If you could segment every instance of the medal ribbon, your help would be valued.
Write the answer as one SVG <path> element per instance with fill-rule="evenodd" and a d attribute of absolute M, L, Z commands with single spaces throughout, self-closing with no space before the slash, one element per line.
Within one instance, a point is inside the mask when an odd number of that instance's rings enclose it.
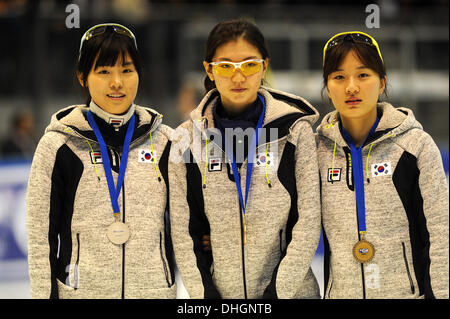
<path fill-rule="evenodd" d="M 356 147 L 350 134 L 342 126 L 343 136 L 349 145 L 351 150 L 351 154 L 354 177 L 355 189 L 357 212 L 359 233 L 364 236 L 366 232 L 365 205 L 364 182 L 364 176 L 362 160 L 362 149 L 368 137 L 372 135 L 379 123 L 379 119 L 378 116 L 366 138 L 359 148 Z"/>
<path fill-rule="evenodd" d="M 250 148 L 248 154 L 248 159 L 246 179 L 246 186 L 245 203 L 244 201 L 241 186 L 237 165 L 234 159 L 233 154 L 228 154 L 231 161 L 232 171 L 233 169 L 233 175 L 235 182 L 241 205 L 245 217 L 245 213 L 248 196 L 252 173 L 253 167 L 253 158 L 259 136 L 259 132 L 262 127 L 264 117 L 265 113 L 265 102 L 263 97 L 258 94 L 258 98 L 262 101 L 263 107 L 261 114 L 257 123 L 255 134 L 252 136 L 252 140 Z M 228 145 L 231 143 L 228 141 Z M 232 146 L 230 150 L 233 150 Z M 227 148 L 230 149 L 230 147 Z"/>
<path fill-rule="evenodd" d="M 100 131 L 90 110 L 89 110 L 87 114 L 87 119 L 97 138 L 100 148 L 104 168 L 108 186 L 112 205 L 113 209 L 114 216 L 120 216 L 120 209 L 118 203 L 118 199 L 122 186 L 126 169 L 130 145 L 132 137 L 134 130 L 135 119 L 135 115 L 133 114 L 129 122 L 125 138 L 121 159 L 118 179 L 117 180 L 117 185 L 115 188 L 114 182 L 113 175 L 112 177 L 111 167 L 107 150 L 106 145 Z"/>

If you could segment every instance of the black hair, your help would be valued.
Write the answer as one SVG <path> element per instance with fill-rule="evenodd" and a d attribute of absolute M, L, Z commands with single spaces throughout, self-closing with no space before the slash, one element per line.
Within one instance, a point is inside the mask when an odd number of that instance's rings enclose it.
<path fill-rule="evenodd" d="M 386 78 L 386 67 L 375 46 L 360 42 L 354 41 L 348 36 L 344 36 L 344 39 L 334 46 L 329 49 L 325 52 L 325 62 L 323 66 L 323 79 L 322 98 L 327 85 L 329 75 L 337 70 L 349 52 L 353 51 L 364 66 L 376 72 L 381 79 Z M 384 93 L 387 97 L 386 82 Z"/>
<path fill-rule="evenodd" d="M 212 62 L 212 60 L 218 47 L 230 41 L 242 38 L 257 48 L 260 52 L 263 59 L 269 58 L 269 52 L 263 35 L 257 26 L 252 22 L 242 19 L 234 19 L 221 22 L 214 27 L 209 34 L 206 44 L 204 61 L 208 62 Z M 214 81 L 211 81 L 206 74 L 204 81 L 204 86 L 207 92 L 216 87 Z"/>
<path fill-rule="evenodd" d="M 95 36 L 84 42 L 75 68 L 75 78 L 78 83 L 78 74 L 81 74 L 82 87 L 83 93 L 87 96 L 86 105 L 88 106 L 91 100 L 89 90 L 86 85 L 88 76 L 93 67 L 95 68 L 105 66 L 114 66 L 119 56 L 124 64 L 126 55 L 128 53 L 133 61 L 134 65 L 139 77 L 139 82 L 141 85 L 143 71 L 141 61 L 133 39 L 125 35 L 114 32 L 113 27 L 107 27 L 104 33 Z"/>

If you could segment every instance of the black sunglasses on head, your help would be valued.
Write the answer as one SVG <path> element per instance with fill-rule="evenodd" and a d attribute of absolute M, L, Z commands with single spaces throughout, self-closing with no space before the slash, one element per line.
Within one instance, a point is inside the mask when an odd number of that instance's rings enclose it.
<path fill-rule="evenodd" d="M 373 46 L 376 48 L 381 61 L 383 60 L 378 44 L 374 38 L 367 34 L 359 31 L 351 31 L 349 32 L 345 32 L 339 33 L 330 38 L 326 43 L 323 50 L 323 66 L 325 63 L 325 57 L 326 51 L 344 41 L 352 41 L 369 45 Z"/>
<path fill-rule="evenodd" d="M 79 51 L 79 55 L 81 55 L 81 52 L 84 42 L 94 37 L 102 34 L 105 33 L 108 28 L 110 28 L 115 32 L 121 35 L 127 36 L 133 39 L 135 47 L 137 50 L 137 45 L 135 36 L 134 35 L 131 30 L 122 25 L 114 23 L 107 23 L 103 24 L 99 24 L 92 27 L 85 32 L 81 39 L 81 41 Z"/>

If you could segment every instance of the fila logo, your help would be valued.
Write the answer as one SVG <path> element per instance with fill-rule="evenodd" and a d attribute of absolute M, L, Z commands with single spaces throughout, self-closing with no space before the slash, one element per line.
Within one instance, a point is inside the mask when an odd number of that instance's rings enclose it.
<path fill-rule="evenodd" d="M 392 171 L 391 164 L 390 162 L 383 162 L 385 163 L 380 163 L 372 164 L 371 167 L 372 177 L 376 177 L 388 175 L 392 175 Z"/>
<path fill-rule="evenodd" d="M 328 175 L 327 181 L 330 182 L 340 181 L 341 179 L 341 168 L 330 168 L 329 167 L 327 177 Z"/>
<path fill-rule="evenodd" d="M 111 124 L 113 126 L 117 127 L 122 125 L 124 120 L 123 118 L 109 118 L 109 124 Z"/>
<path fill-rule="evenodd" d="M 152 151 L 145 149 L 139 149 L 138 152 L 138 162 L 141 163 L 154 163 L 154 152 L 152 155 Z"/>
<path fill-rule="evenodd" d="M 208 170 L 209 172 L 220 171 L 222 170 L 222 159 L 220 158 L 209 158 L 208 162 Z"/>
<path fill-rule="evenodd" d="M 94 163 L 97 164 L 101 164 L 103 163 L 101 155 L 101 152 L 90 152 L 91 163 L 94 164 Z"/>

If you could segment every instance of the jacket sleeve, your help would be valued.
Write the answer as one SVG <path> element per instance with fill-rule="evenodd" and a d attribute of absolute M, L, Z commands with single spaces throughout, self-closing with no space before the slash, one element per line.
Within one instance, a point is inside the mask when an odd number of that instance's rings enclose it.
<path fill-rule="evenodd" d="M 292 239 L 287 247 L 286 254 L 280 264 L 276 279 L 276 293 L 279 298 L 320 298 L 318 286 L 310 267 L 316 252 L 320 237 L 321 218 L 320 211 L 320 189 L 319 172 L 317 160 L 315 140 L 312 129 L 310 124 L 305 121 L 300 121 L 297 126 L 294 132 L 298 130 L 298 137 L 293 141 L 296 145 L 295 156 L 295 178 L 298 197 L 297 201 L 298 213 L 298 219 L 292 231 Z"/>
<path fill-rule="evenodd" d="M 58 298 L 58 292 L 56 278 L 56 271 L 55 267 L 58 247 L 57 243 L 58 239 L 55 231 L 56 225 L 50 222 L 50 208 L 55 205 L 51 205 L 51 199 L 56 196 L 55 191 L 61 189 L 61 185 L 57 185 L 57 178 L 55 171 L 57 168 L 56 160 L 57 152 L 57 147 L 52 139 L 53 134 L 45 134 L 40 141 L 36 149 L 31 168 L 28 183 L 26 205 L 28 248 L 28 259 L 31 294 L 33 298 Z"/>
<path fill-rule="evenodd" d="M 170 202 L 171 212 L 170 216 L 171 220 L 171 231 L 176 261 L 183 283 L 192 299 L 207 298 L 220 298 L 220 295 L 213 282 L 210 270 L 212 263 L 212 251 L 204 251 L 202 241 L 203 235 L 209 235 L 210 231 L 208 219 L 205 214 L 201 182 L 201 175 L 197 164 L 192 162 L 192 158 L 189 147 L 182 151 L 180 147 L 180 142 L 173 141 L 170 153 L 169 168 Z"/>
<path fill-rule="evenodd" d="M 423 210 L 426 220 L 426 226 L 429 233 L 430 246 L 429 250 L 430 262 L 430 274 L 431 286 L 433 294 L 436 298 L 449 298 L 449 251 L 448 247 L 449 237 L 449 197 L 448 186 L 444 170 L 440 151 L 430 136 L 426 134 L 423 148 L 418 155 L 417 159 L 417 163 L 419 171 L 419 184 L 420 190 L 423 200 Z"/>

